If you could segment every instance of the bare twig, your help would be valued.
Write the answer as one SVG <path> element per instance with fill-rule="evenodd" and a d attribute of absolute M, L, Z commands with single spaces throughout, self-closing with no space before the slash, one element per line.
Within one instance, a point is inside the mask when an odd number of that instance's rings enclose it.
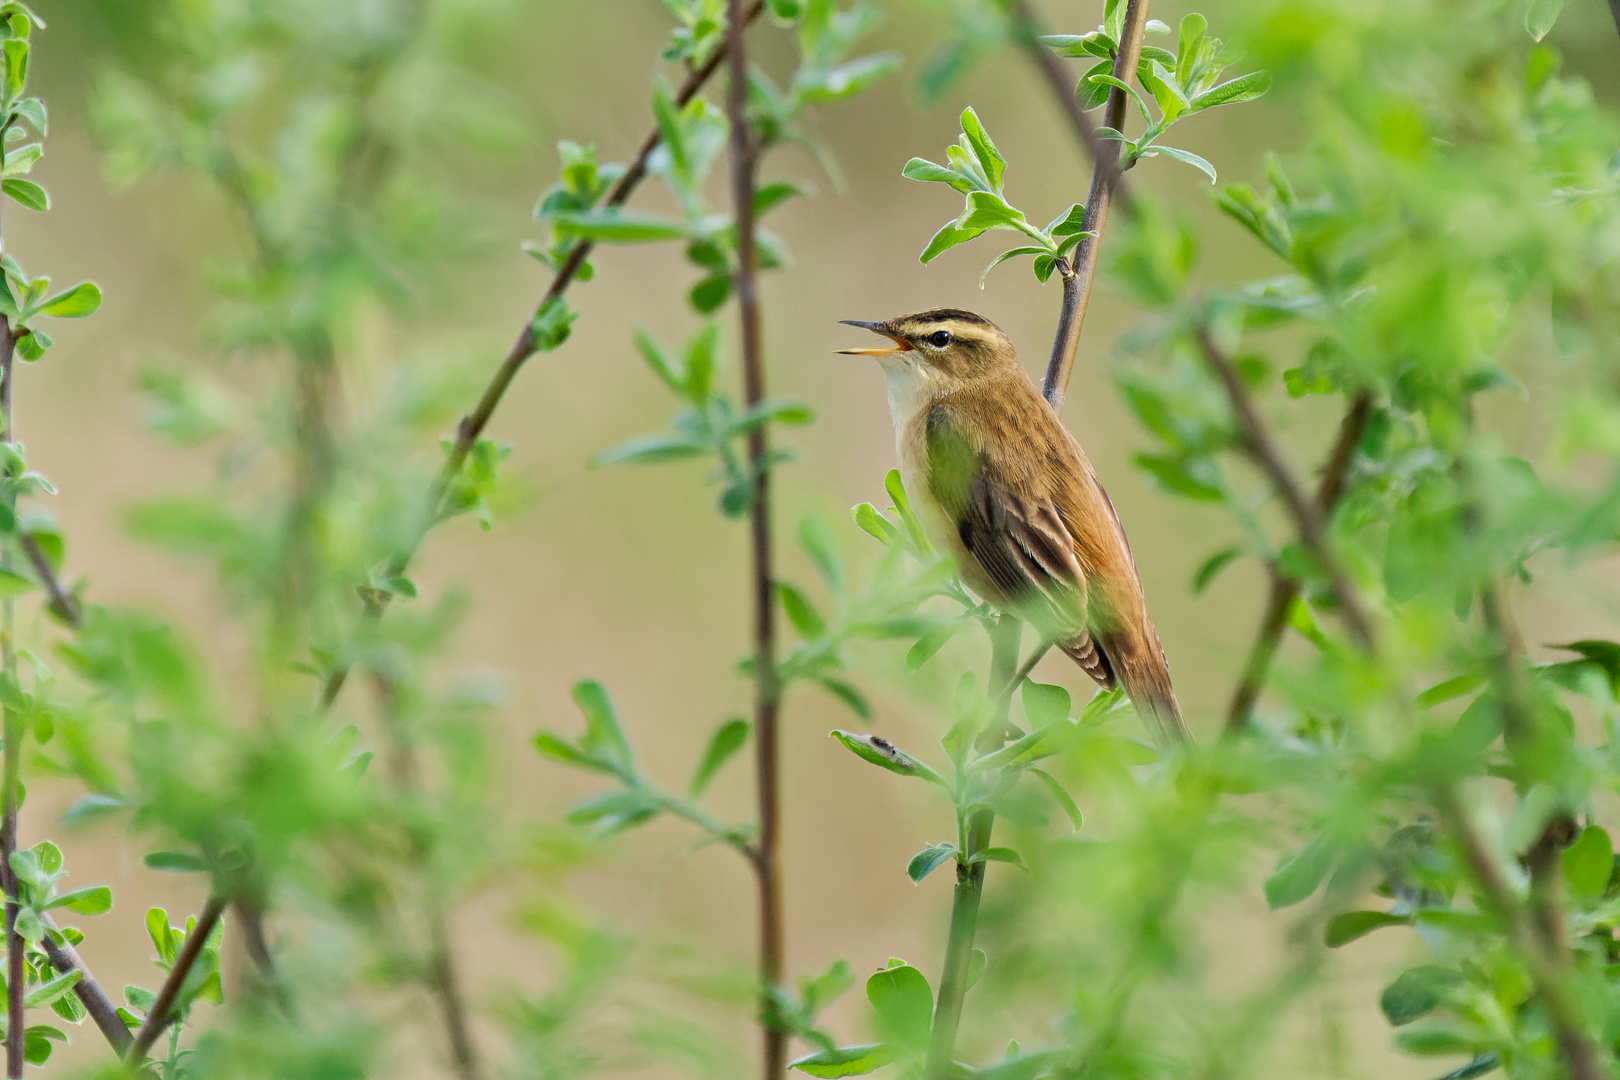
<path fill-rule="evenodd" d="M 1120 143 L 1106 140 L 1098 149 L 1083 219 L 1083 230 L 1097 234 L 1080 241 L 1070 262 L 1060 260 L 1059 269 L 1063 282 L 1063 299 L 1059 324 L 1044 384 L 1044 393 L 1054 410 L 1060 412 L 1078 349 L 1080 335 L 1098 267 L 1102 237 L 1119 174 Z M 1149 0 L 1128 0 L 1118 52 L 1113 69 L 1114 78 L 1128 84 L 1135 80 L 1142 39 L 1148 19 Z M 1124 130 L 1128 94 L 1115 86 L 1107 96 L 1105 125 L 1118 133 Z M 1094 145 L 1099 141 L 1093 138 L 1087 145 Z"/>
<path fill-rule="evenodd" d="M 1197 332 L 1198 341 L 1206 361 L 1224 386 L 1239 424 L 1241 447 L 1270 480 L 1283 499 L 1298 528 L 1301 540 L 1328 575 L 1330 585 L 1346 623 L 1359 645 L 1370 651 L 1375 643 L 1372 627 L 1354 587 L 1332 549 L 1326 534 L 1326 519 L 1320 504 L 1308 497 L 1289 467 L 1286 457 L 1261 418 L 1235 365 L 1216 344 L 1206 327 L 1200 326 Z"/>
<path fill-rule="evenodd" d="M 1039 40 L 1043 30 L 1039 16 L 1027 0 L 1013 0 L 1008 11 L 1014 32 L 1036 66 L 1057 104 L 1096 167 L 1109 170 L 1112 175 L 1107 177 L 1114 200 L 1129 214 L 1134 210 L 1129 187 L 1118 165 L 1118 144 L 1098 138 L 1096 124 L 1087 114 L 1075 92 L 1074 83 L 1058 57 Z"/>
<path fill-rule="evenodd" d="M 1235 733 L 1245 725 L 1261 690 L 1287 624 L 1287 617 L 1299 590 L 1299 585 L 1272 566 L 1270 591 L 1266 608 L 1239 681 L 1228 708 L 1225 727 L 1226 733 Z M 1372 396 L 1364 390 L 1354 398 L 1341 424 L 1339 438 L 1322 472 L 1316 500 L 1324 519 L 1328 518 L 1342 495 L 1356 448 L 1364 435 L 1372 413 Z"/>
<path fill-rule="evenodd" d="M 48 608 L 71 629 L 80 629 L 82 624 L 82 614 L 77 600 L 61 581 L 35 536 L 26 532 L 20 534 L 20 544 L 48 597 Z"/>
<path fill-rule="evenodd" d="M 228 900 L 219 896 L 211 896 L 186 939 L 146 1018 L 125 1054 L 126 1063 L 138 1064 L 144 1061 L 153 1044 L 174 1019 L 173 1012 L 179 993 L 225 909 Z"/>
<path fill-rule="evenodd" d="M 72 989 L 115 1052 L 121 1057 L 125 1055 L 134 1040 L 124 1022 L 117 1014 L 117 1008 L 93 976 L 73 946 L 65 941 L 58 946 L 47 933 L 42 943 L 52 966 L 59 974 L 78 970 L 82 975 Z M 40 920 L 50 929 L 57 929 L 56 925 L 47 913 Z"/>
<path fill-rule="evenodd" d="M 1464 861 L 1479 887 L 1486 902 L 1506 927 L 1508 940 L 1526 964 L 1550 1020 L 1561 1054 L 1573 1080 L 1604 1080 L 1606 1073 L 1599 1060 L 1598 1050 L 1583 1021 L 1580 1006 L 1564 975 L 1569 965 L 1568 947 L 1562 940 L 1551 942 L 1539 933 L 1532 915 L 1520 902 L 1503 866 L 1491 851 L 1453 789 L 1447 786 L 1437 793 L 1436 806 L 1464 856 Z"/>
<path fill-rule="evenodd" d="M 557 270 L 530 319 L 524 323 L 500 365 L 481 394 L 474 408 L 459 420 L 453 444 L 425 499 L 423 521 L 411 543 L 394 557 L 389 567 L 392 575 L 403 574 L 428 530 L 437 519 L 447 492 L 523 364 L 538 350 L 533 334 L 533 320 L 551 302 L 563 296 L 578 275 L 595 244 L 582 239 L 576 242 L 562 266 Z M 647 174 L 648 162 L 662 139 L 655 125 L 625 171 L 608 192 L 603 205 L 613 208 L 624 204 Z M 726 51 L 719 48 L 709 58 L 692 70 L 673 98 L 677 107 L 687 105 L 723 62 Z M 320 701 L 324 708 L 333 704 L 346 682 L 349 666 L 345 663 L 333 668 L 324 682 Z M 367 599 L 367 617 L 380 617 L 390 599 L 386 593 Z M 742 17 L 744 25 L 752 23 L 764 9 L 763 0 L 756 0 Z"/>
<path fill-rule="evenodd" d="M 8 705 L 3 710 L 3 789 L 0 793 L 0 881 L 4 887 L 8 994 L 6 1052 L 8 1078 L 22 1078 L 25 1063 L 24 1000 L 26 989 L 23 940 L 15 928 L 19 912 L 17 878 L 9 862 L 17 850 L 21 744 L 26 732 L 20 716 Z M 6 442 L 16 442 L 13 420 L 13 396 L 15 339 L 8 320 L 0 315 L 0 436 Z M 15 600 L 9 596 L 0 601 L 0 663 L 8 676 L 15 680 L 17 663 L 15 644 Z M 9 553 L 0 556 L 0 567 L 9 563 Z"/>
<path fill-rule="evenodd" d="M 759 829 L 754 862 L 758 889 L 760 1008 L 762 1020 L 762 1076 L 767 1080 L 782 1077 L 786 1066 L 787 1034 L 773 1019 L 769 993 L 783 981 L 785 936 L 780 857 L 780 809 L 778 723 L 781 689 L 777 667 L 770 460 L 768 424 L 751 427 L 746 448 L 753 490 L 749 510 L 752 569 L 754 672 L 754 736 Z M 730 135 L 729 159 L 737 259 L 734 289 L 738 305 L 746 407 L 752 408 L 764 400 L 766 391 L 765 359 L 757 285 L 757 259 L 754 212 L 757 146 L 747 118 L 748 64 L 743 0 L 728 0 L 727 62 L 728 68 L 727 111 Z"/>

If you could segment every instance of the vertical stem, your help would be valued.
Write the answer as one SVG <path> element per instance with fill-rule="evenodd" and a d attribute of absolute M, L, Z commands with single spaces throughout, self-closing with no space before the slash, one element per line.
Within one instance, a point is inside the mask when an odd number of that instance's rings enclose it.
<path fill-rule="evenodd" d="M 1120 170 L 1118 141 L 1102 142 L 1095 162 L 1083 220 L 1083 230 L 1098 234 L 1080 242 L 1075 251 L 1071 268 L 1064 275 L 1064 310 L 1044 384 L 1044 393 L 1054 410 L 1060 412 L 1075 359 L 1080 333 L 1097 271 L 1101 241 Z M 1112 70 L 1115 78 L 1127 83 L 1135 81 L 1150 0 L 1128 0 L 1118 53 Z M 1127 108 L 1127 93 L 1116 87 L 1109 91 L 1105 116 L 1106 126 L 1122 132 Z"/>
<path fill-rule="evenodd" d="M 946 955 L 930 1030 L 930 1043 L 925 1072 L 926 1080 L 945 1080 L 954 1070 L 955 1050 L 974 947 L 977 920 L 985 877 L 985 862 L 973 860 L 976 854 L 988 848 L 994 822 L 994 812 L 987 809 L 974 810 L 968 821 L 963 851 L 959 853 Z M 1001 614 L 991 631 L 992 651 L 989 687 L 1006 687 L 1016 676 L 1023 626 L 1014 615 Z M 995 698 L 997 713 L 976 746 L 981 753 L 992 752 L 1003 743 L 1012 694 L 999 692 Z"/>
<path fill-rule="evenodd" d="M 780 810 L 778 728 L 780 689 L 776 660 L 774 579 L 772 552 L 768 425 L 753 427 L 746 444 L 753 488 L 750 512 L 754 622 L 754 731 L 759 832 L 754 861 L 758 886 L 759 930 L 760 1015 L 762 1019 L 762 1077 L 773 1080 L 784 1073 L 786 1062 L 786 1034 L 774 1021 L 768 992 L 781 983 L 784 966 L 784 931 L 780 857 Z M 747 23 L 743 0 L 728 0 L 727 62 L 728 66 L 727 109 L 730 133 L 730 165 L 738 265 L 733 287 L 738 301 L 746 406 L 753 407 L 765 397 L 765 375 L 760 312 L 756 287 L 757 269 L 754 206 L 756 152 L 746 115 L 748 71 L 745 34 Z"/>
<path fill-rule="evenodd" d="M 3 711 L 3 775 L 0 786 L 0 882 L 4 886 L 8 998 L 7 1006 L 8 1028 L 6 1043 L 7 1076 L 13 1080 L 24 1075 L 24 1010 L 25 978 L 23 941 L 16 930 L 18 885 L 9 860 L 17 850 L 21 744 L 24 734 L 20 717 L 8 706 Z M 0 441 L 15 442 L 13 419 L 13 386 L 15 341 L 8 320 L 0 315 Z M 16 678 L 17 660 L 15 649 L 15 600 L 9 596 L 0 602 L 0 664 L 8 678 Z M 9 569 L 10 552 L 0 553 L 0 566 Z M 8 494 L 5 501 L 15 504 L 13 497 Z"/>

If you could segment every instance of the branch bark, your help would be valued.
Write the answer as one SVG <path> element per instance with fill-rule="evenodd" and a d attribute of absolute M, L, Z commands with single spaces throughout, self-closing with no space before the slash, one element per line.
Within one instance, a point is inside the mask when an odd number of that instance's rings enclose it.
<path fill-rule="evenodd" d="M 1273 566 L 1271 570 L 1271 586 L 1266 608 L 1243 670 L 1243 674 L 1228 707 L 1225 728 L 1226 734 L 1234 734 L 1246 724 L 1265 681 L 1287 623 L 1287 615 L 1299 591 L 1298 583 L 1282 574 Z M 1364 391 L 1355 397 L 1341 424 L 1339 438 L 1323 470 L 1316 498 L 1323 520 L 1329 518 L 1343 492 L 1355 451 L 1365 433 L 1372 411 L 1372 396 Z"/>
<path fill-rule="evenodd" d="M 58 946 L 47 934 L 42 943 L 52 967 L 61 974 L 77 970 L 82 976 L 72 989 L 116 1054 L 122 1057 L 127 1053 L 134 1040 L 124 1022 L 117 1014 L 117 1007 L 94 978 L 83 960 L 72 945 L 65 942 Z M 49 929 L 56 929 L 56 923 L 46 914 L 41 920 Z"/>
<path fill-rule="evenodd" d="M 532 329 L 534 318 L 552 301 L 563 296 L 574 281 L 594 246 L 590 240 L 578 240 L 514 341 L 473 408 L 457 423 L 456 436 L 442 467 L 432 483 L 425 503 L 423 523 L 408 548 L 395 556 L 390 565 L 390 575 L 403 574 L 438 515 L 446 493 L 522 366 L 537 350 Z M 662 139 L 656 125 L 645 138 L 626 171 L 609 190 L 603 205 L 614 208 L 623 205 L 647 174 L 648 162 Z M 719 49 L 690 73 L 673 98 L 677 107 L 687 105 L 725 60 L 726 50 Z M 345 662 L 332 670 L 323 684 L 320 702 L 324 709 L 335 701 L 346 682 L 350 667 Z M 390 600 L 386 594 L 367 600 L 367 617 L 380 617 Z M 763 0 L 756 0 L 743 15 L 744 24 L 751 24 L 764 9 Z"/>
<path fill-rule="evenodd" d="M 1209 366 L 1224 386 L 1239 423 L 1241 447 L 1258 467 L 1266 474 L 1285 503 L 1298 528 L 1301 540 L 1325 571 L 1344 620 L 1359 645 L 1370 652 L 1375 648 L 1374 631 L 1357 594 L 1328 540 L 1326 533 L 1326 518 L 1321 506 L 1306 495 L 1302 486 L 1292 473 L 1285 456 L 1261 418 L 1235 365 L 1217 346 L 1206 327 L 1200 326 L 1197 332 L 1198 343 Z"/>
<path fill-rule="evenodd" d="M 1083 219 L 1083 230 L 1098 234 L 1079 242 L 1071 262 L 1058 264 L 1063 283 L 1063 300 L 1058 328 L 1044 384 L 1044 393 L 1055 412 L 1061 410 L 1078 349 L 1079 340 L 1098 266 L 1102 236 L 1121 171 L 1119 165 L 1120 143 L 1106 140 L 1095 151 L 1095 163 Z M 1118 53 L 1113 68 L 1114 77 L 1128 84 L 1135 79 L 1150 0 L 1128 0 Z M 1115 86 L 1108 95 L 1105 115 L 1106 127 L 1123 132 L 1128 94 Z M 1094 146 L 1100 141 L 1093 137 L 1087 144 Z M 1072 101 L 1072 92 L 1064 95 Z"/>
<path fill-rule="evenodd" d="M 144 1061 L 153 1044 L 173 1020 L 173 1010 L 181 989 L 224 911 L 227 899 L 217 896 L 211 896 L 179 953 L 146 1018 L 124 1056 L 127 1063 L 138 1065 Z"/>
<path fill-rule="evenodd" d="M 1009 6 L 1009 16 L 1015 33 L 1031 58 L 1076 137 L 1092 160 L 1094 167 L 1110 170 L 1108 180 L 1113 197 L 1128 214 L 1134 211 L 1131 193 L 1118 164 L 1118 144 L 1098 138 L 1096 124 L 1081 105 L 1068 72 L 1058 57 L 1039 40 L 1044 30 L 1039 16 L 1027 0 L 1014 0 Z M 1122 97 L 1124 92 L 1114 90 Z"/>
<path fill-rule="evenodd" d="M 17 851 L 21 745 L 25 732 L 21 719 L 11 707 L 3 708 L 3 778 L 0 785 L 0 882 L 4 886 L 8 997 L 7 1003 L 8 1029 L 6 1040 L 7 1078 L 22 1078 L 24 1067 L 24 997 L 26 990 L 23 941 L 15 928 L 19 912 L 17 879 L 9 861 Z M 0 435 L 6 443 L 16 442 L 13 418 L 13 397 L 15 338 L 8 320 L 0 315 Z M 15 679 L 17 664 L 15 645 L 15 600 L 9 596 L 0 602 L 0 664 L 8 676 Z M 0 555 L 0 566 L 9 564 L 9 554 Z"/>
<path fill-rule="evenodd" d="M 753 488 L 749 512 L 752 570 L 754 670 L 754 735 L 759 831 L 754 860 L 758 890 L 760 1005 L 762 1024 L 762 1076 L 767 1080 L 782 1077 L 786 1068 L 787 1033 L 774 1022 L 769 994 L 783 979 L 785 938 L 780 857 L 780 800 L 778 726 L 781 690 L 777 669 L 771 491 L 768 424 L 751 428 L 746 449 Z M 754 204 L 756 172 L 756 145 L 746 114 L 748 75 L 745 18 L 742 0 L 728 0 L 727 63 L 730 178 L 738 263 L 734 284 L 739 314 L 745 405 L 750 409 L 764 400 L 766 391 L 765 359 L 758 294 Z"/>

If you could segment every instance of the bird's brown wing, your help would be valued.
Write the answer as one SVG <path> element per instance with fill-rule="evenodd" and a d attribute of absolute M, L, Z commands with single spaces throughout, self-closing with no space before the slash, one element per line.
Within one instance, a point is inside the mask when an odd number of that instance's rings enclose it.
<path fill-rule="evenodd" d="M 1094 646 L 1087 628 L 1087 577 L 1063 514 L 1051 500 L 1022 495 L 968 426 L 960 422 L 948 405 L 935 405 L 927 416 L 928 483 L 931 494 L 954 526 L 963 547 L 1011 606 L 1072 657 L 1105 689 L 1116 684 L 1106 656 Z"/>
<path fill-rule="evenodd" d="M 1189 741 L 1158 640 L 1145 606 L 1131 553 L 1113 507 L 1079 450 L 1049 411 L 1040 417 L 1038 433 L 1026 423 L 1020 435 L 1040 441 L 1045 462 L 1063 461 L 1063 467 L 1038 476 L 1012 474 L 1015 466 L 974 432 L 995 428 L 994 424 L 964 422 L 950 404 L 936 403 L 926 417 L 930 493 L 956 528 L 962 546 L 1009 603 L 1107 690 L 1121 684 L 1164 744 Z"/>

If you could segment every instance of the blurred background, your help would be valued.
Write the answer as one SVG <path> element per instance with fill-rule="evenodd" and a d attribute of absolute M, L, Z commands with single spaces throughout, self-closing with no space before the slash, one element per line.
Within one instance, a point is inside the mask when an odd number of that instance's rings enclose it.
<path fill-rule="evenodd" d="M 567 344 L 530 362 L 496 416 L 490 434 L 515 446 L 507 473 L 518 480 L 488 533 L 465 519 L 435 533 L 415 568 L 423 593 L 464 590 L 471 611 L 455 637 L 449 666 L 495 674 L 504 688 L 495 777 L 517 863 L 557 866 L 559 815 L 598 786 L 539 758 L 530 742 L 540 726 L 570 731 L 579 723 L 567 690 L 585 675 L 606 683 L 651 774 L 679 787 L 716 722 L 747 712 L 750 690 L 735 664 L 749 650 L 745 526 L 719 517 L 701 465 L 590 468 L 592 454 L 666 422 L 670 400 L 632 349 L 632 327 L 678 343 L 698 325 L 683 300 L 692 275 L 673 245 L 604 248 L 593 280 L 570 293 L 581 315 Z M 944 6 L 898 0 L 867 46 L 903 52 L 903 70 L 851 104 L 822 107 L 814 121 L 839 165 L 836 180 L 796 148 L 772 156 L 764 178 L 810 180 L 815 196 L 789 203 L 768 221 L 794 258 L 762 287 L 772 396 L 807 401 L 819 420 L 782 434 L 799 459 L 778 472 L 780 555 L 789 579 L 813 578 L 791 536 L 803 515 L 826 517 L 856 567 L 877 555 L 846 514 L 857 501 L 878 502 L 895 452 L 882 381 L 873 362 L 833 352 L 866 340 L 838 319 L 879 319 L 936 305 L 971 308 L 1003 326 L 1037 374 L 1048 352 L 1060 293 L 1012 265 L 977 280 L 992 251 L 973 244 L 922 267 L 916 254 L 959 205 L 949 191 L 900 178 L 907 157 L 939 157 L 972 103 L 1010 162 L 1008 194 L 1042 221 L 1085 195 L 1091 167 L 1023 55 L 1006 47 L 983 56 L 932 101 L 917 89 L 927 56 L 954 32 L 956 13 Z M 53 503 L 70 541 L 66 569 L 99 601 L 154 609 L 188 627 L 228 679 L 244 647 L 208 572 L 132 541 L 124 526 L 132 503 L 212 476 L 209 456 L 175 448 L 145 430 L 137 374 L 148 367 L 204 368 L 251 399 L 263 373 L 210 350 L 207 329 L 220 259 L 243 246 L 241 223 L 202 179 L 158 172 L 130 188 L 111 183 L 85 111 L 119 22 L 89 0 L 39 0 L 45 30 L 32 74 L 53 118 L 48 153 L 34 175 L 53 193 L 47 216 L 6 207 L 6 247 L 64 281 L 93 278 L 107 297 L 97 317 L 61 328 L 48 362 L 22 370 L 16 390 L 20 438 L 61 493 Z M 398 357 L 443 367 L 464 409 L 533 308 L 550 275 L 521 251 L 535 197 L 555 176 L 557 139 L 594 143 L 602 160 L 624 160 L 649 129 L 649 71 L 671 22 L 654 0 L 488 0 L 465 19 L 456 46 L 502 117 L 453 168 L 475 249 L 413 323 L 378 317 L 362 334 L 366 371 L 345 372 L 344 398 L 355 408 Z M 908 856 L 949 829 L 948 810 L 919 785 L 886 783 L 826 736 L 831 728 L 860 726 L 831 696 L 799 687 L 785 705 L 785 844 L 790 968 L 809 973 L 842 956 L 861 974 L 896 955 L 937 971 L 950 892 L 946 873 L 914 887 L 903 873 Z M 1189 578 L 1211 551 L 1235 538 L 1223 512 L 1161 497 L 1129 460 L 1145 443 L 1108 377 L 1115 341 L 1140 318 L 1104 278 L 1091 307 L 1064 418 L 1089 452 L 1125 524 L 1192 729 L 1210 737 L 1259 614 L 1264 580 L 1252 564 L 1236 567 L 1195 598 Z M 564 893 L 590 913 L 652 943 L 671 996 L 683 979 L 746 982 L 754 938 L 753 881 L 732 851 L 700 849 L 682 823 L 661 819 L 574 865 Z M 1285 1064 L 1299 1075 L 1423 1077 L 1432 1067 L 1392 1052 L 1376 994 L 1414 946 L 1392 936 L 1331 958 L 1338 974 L 1291 1014 Z M 109 987 L 149 977 L 141 917 L 148 903 L 196 909 L 182 879 L 145 870 L 114 828 L 66 835 L 76 881 L 110 881 L 118 898 L 84 953 Z M 539 917 L 532 876 L 494 874 L 454 924 L 471 997 L 484 1002 L 547 984 L 555 959 L 525 924 Z M 871 729 L 907 746 L 929 747 L 946 725 L 947 664 L 907 674 L 899 645 L 867 651 L 853 677 L 877 705 Z M 1297 150 L 1309 132 L 1284 101 L 1200 116 L 1177 141 L 1211 160 L 1225 181 L 1258 181 L 1266 149 Z M 1268 273 L 1255 248 L 1215 211 L 1199 172 L 1158 158 L 1131 178 L 1201 227 L 1201 276 L 1215 282 Z M 1245 985 L 1284 933 L 1258 894 L 1224 908 L 1203 962 Z M 1620 74 L 1605 10 L 1574 4 L 1553 39 L 1607 101 L 1620 101 Z M 1529 641 L 1555 619 L 1561 641 L 1613 622 L 1615 597 L 1587 586 L 1565 588 L 1563 608 L 1523 612 Z M 22 821 L 24 845 L 44 835 L 80 789 L 38 779 Z M 750 816 L 748 768 L 736 764 L 718 780 L 713 804 L 735 819 Z M 1314 461 L 1335 433 L 1331 404 L 1312 423 L 1293 422 L 1282 434 Z M 1040 4 L 1053 31 L 1083 33 L 1098 21 L 1094 4 Z M 745 1007 L 714 1010 L 741 1063 L 753 1053 L 754 1033 Z M 792 61 L 784 35 L 762 24 L 751 33 L 759 64 L 784 71 Z M 1088 680 L 1065 660 L 1046 660 L 1036 675 L 1088 696 Z M 1539 429 L 1534 394 L 1508 405 L 1533 456 Z M 859 1039 L 855 992 L 831 1014 L 842 1035 Z M 1199 4 L 1217 30 L 1241 14 L 1240 1 Z M 400 1046 L 400 1075 L 434 1075 L 437 1066 Z M 71 1052 L 87 1064 L 104 1051 L 87 1029 Z M 1152 14 L 1173 25 L 1191 5 L 1162 0 Z M 632 203 L 658 210 L 668 198 L 649 183 Z M 977 663 L 983 644 L 964 635 L 951 649 Z M 724 381 L 739 379 L 728 338 Z M 1010 870 L 992 888 L 1019 887 Z"/>

